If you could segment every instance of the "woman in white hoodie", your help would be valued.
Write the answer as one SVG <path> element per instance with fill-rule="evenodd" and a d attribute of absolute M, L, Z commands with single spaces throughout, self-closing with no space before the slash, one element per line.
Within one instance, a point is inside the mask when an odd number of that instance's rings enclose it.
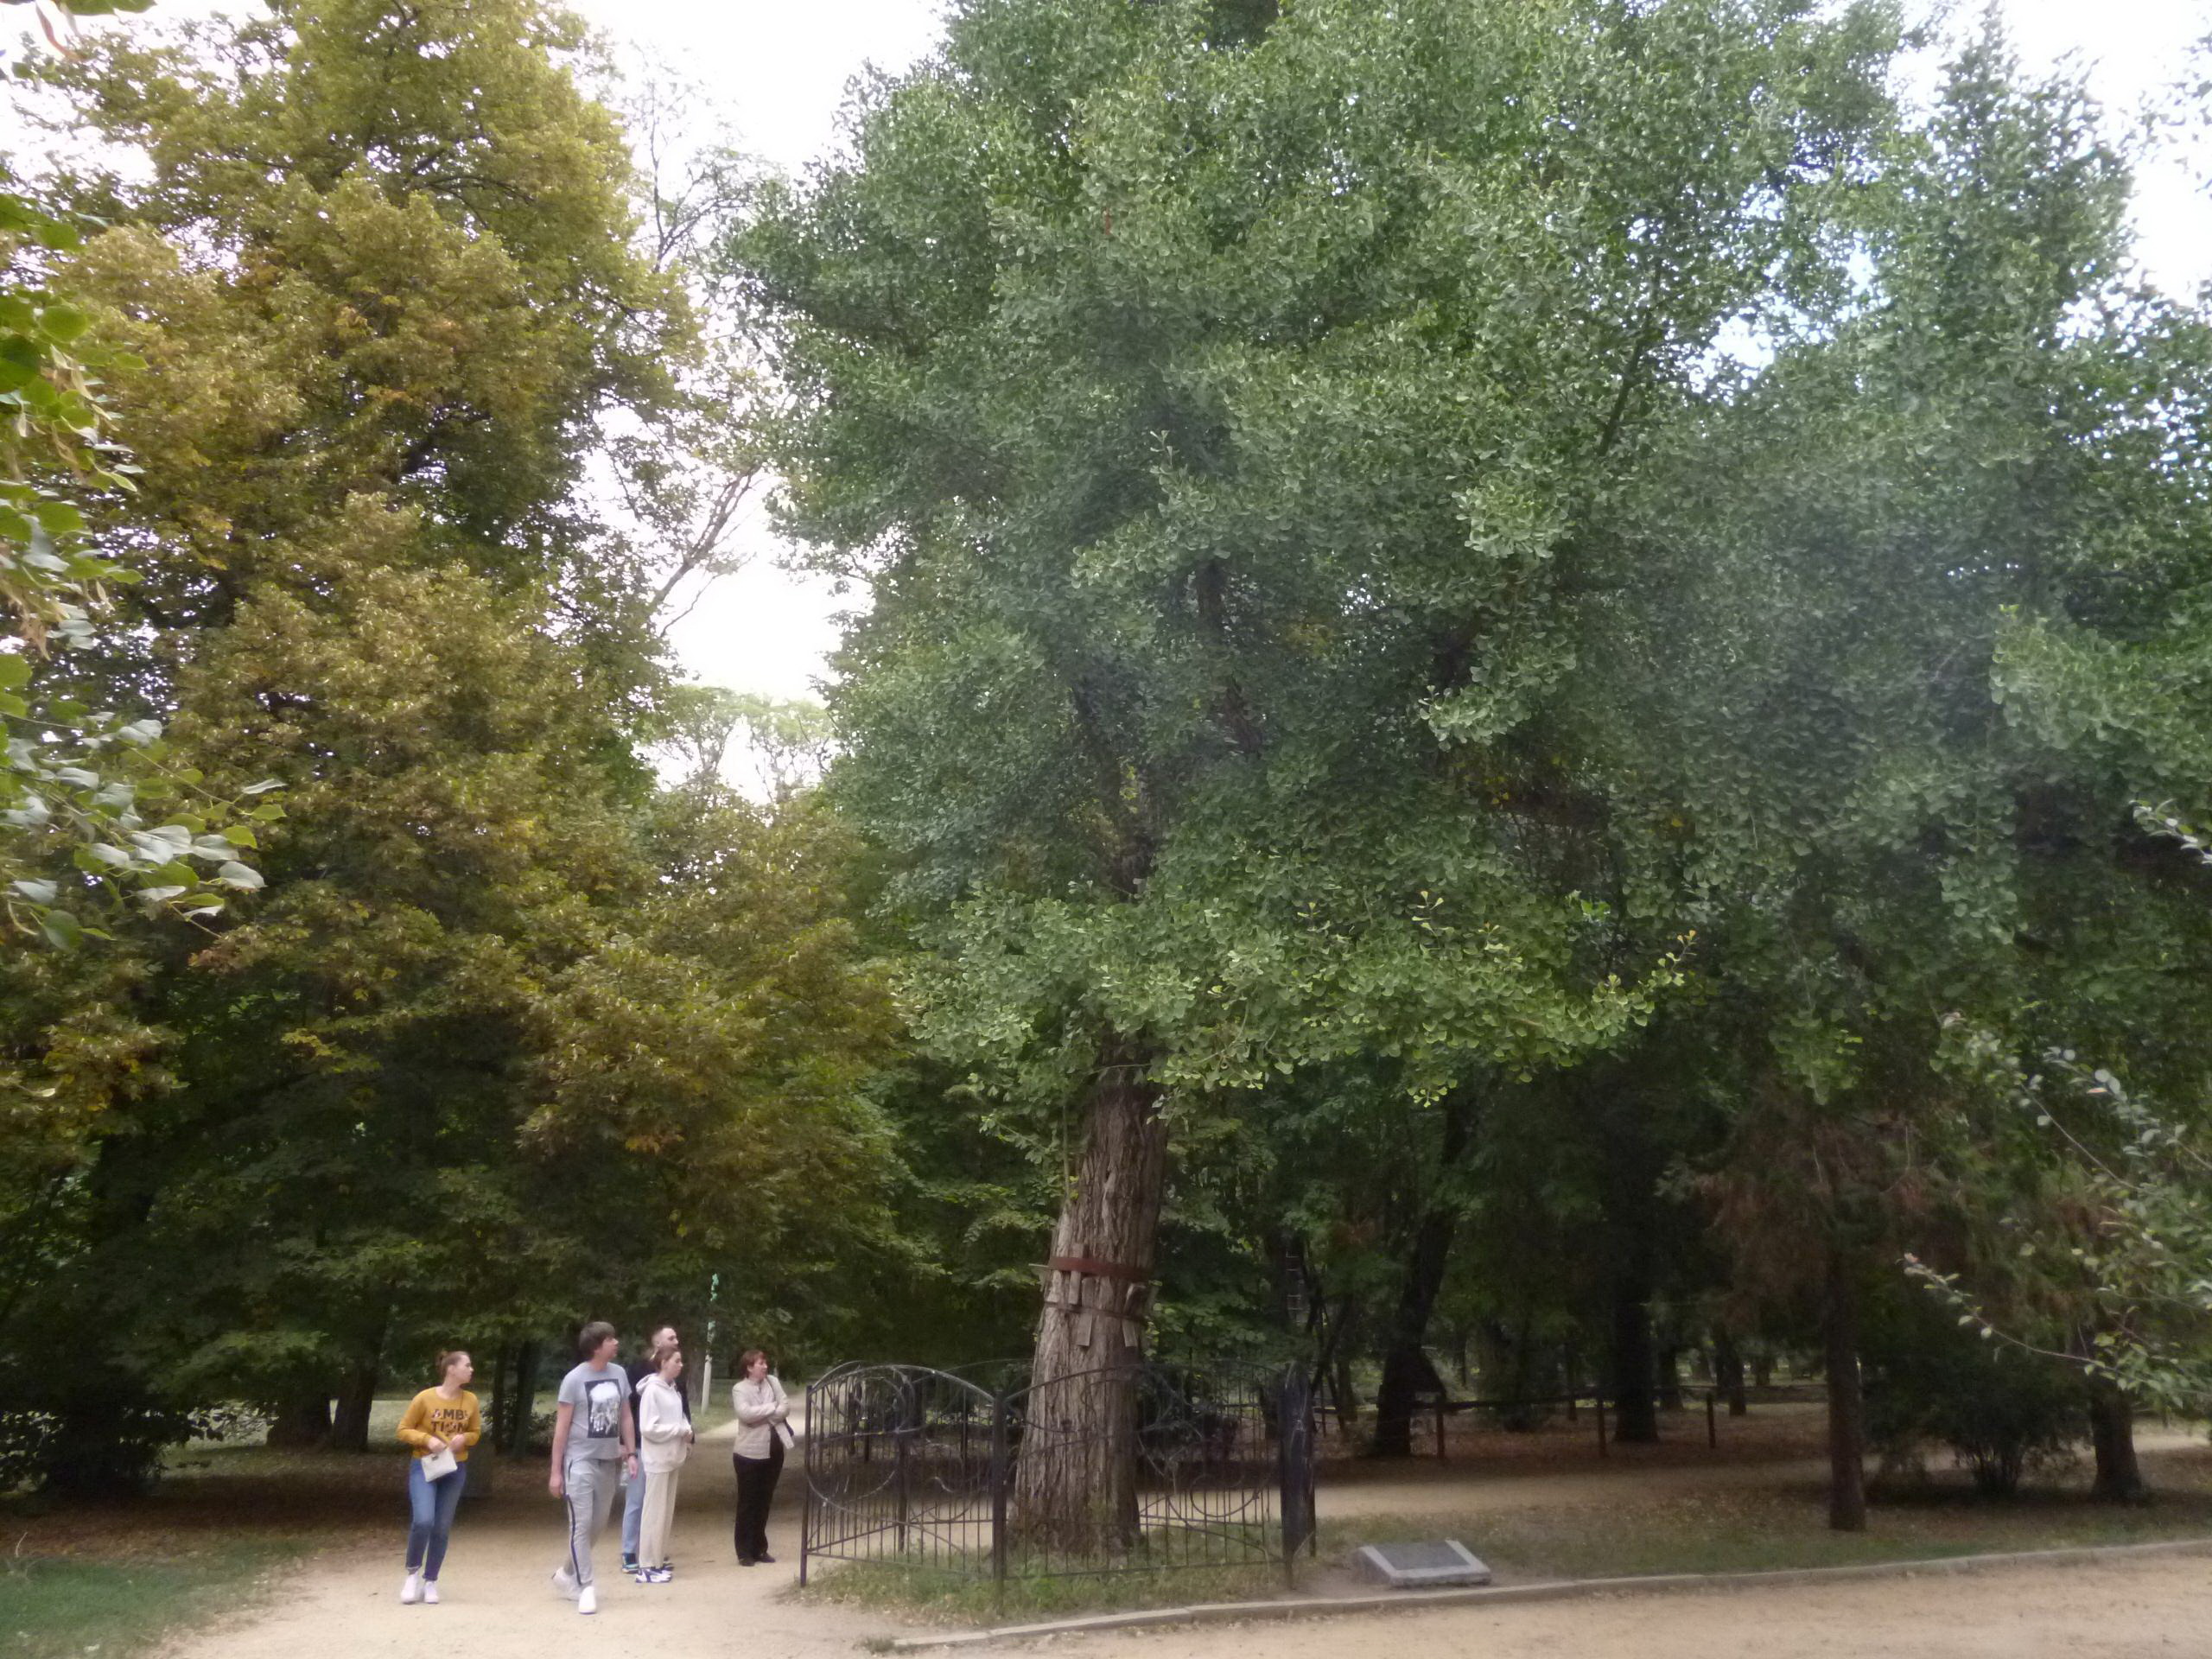
<path fill-rule="evenodd" d="M 636 1577 L 639 1584 L 665 1584 L 673 1577 L 669 1564 L 668 1541 L 678 1480 L 690 1448 L 691 1431 L 677 1379 L 683 1370 L 681 1351 L 671 1346 L 660 1354 L 656 1371 L 641 1379 L 638 1386 L 638 1424 L 640 1439 L 640 1458 L 645 1486 Z"/>

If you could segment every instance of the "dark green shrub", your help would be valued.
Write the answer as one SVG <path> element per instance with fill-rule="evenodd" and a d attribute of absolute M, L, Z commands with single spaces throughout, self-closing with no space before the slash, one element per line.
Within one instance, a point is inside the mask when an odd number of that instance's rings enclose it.
<path fill-rule="evenodd" d="M 1874 1334 L 1865 1358 L 1868 1427 L 1871 1443 L 1891 1462 L 1917 1463 L 1931 1445 L 1948 1448 L 1985 1496 L 2010 1496 L 2029 1470 L 2065 1459 L 2087 1436 L 2086 1408 L 2079 1376 L 2071 1367 L 1980 1336 L 1977 1328 L 1960 1326 L 1942 1308 L 1903 1307 Z"/>
<path fill-rule="evenodd" d="M 0 1491 L 35 1488 L 79 1496 L 111 1496 L 143 1491 L 154 1483 L 165 1449 L 200 1432 L 194 1411 L 151 1397 L 130 1377 L 94 1366 L 69 1372 L 18 1370 L 7 1376 L 9 1408 L 0 1411 Z"/>

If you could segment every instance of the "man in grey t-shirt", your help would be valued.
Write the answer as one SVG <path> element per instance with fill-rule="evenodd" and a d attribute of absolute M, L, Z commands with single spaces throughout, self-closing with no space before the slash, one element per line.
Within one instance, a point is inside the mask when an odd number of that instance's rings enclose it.
<path fill-rule="evenodd" d="M 624 1468 L 637 1479 L 634 1425 L 626 1372 L 613 1362 L 619 1344 L 613 1325 L 596 1321 L 584 1326 L 577 1342 L 582 1361 L 563 1377 L 558 1391 L 549 1490 L 566 1501 L 569 1520 L 569 1556 L 552 1577 L 556 1589 L 576 1599 L 582 1614 L 597 1611 L 591 1552 L 594 1539 L 608 1518 Z"/>

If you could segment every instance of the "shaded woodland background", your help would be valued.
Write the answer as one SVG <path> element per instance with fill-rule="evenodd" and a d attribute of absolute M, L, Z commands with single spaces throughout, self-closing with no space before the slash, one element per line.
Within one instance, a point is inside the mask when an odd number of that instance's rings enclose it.
<path fill-rule="evenodd" d="M 1694 1355 L 1725 1390 L 1783 1356 L 1828 1387 L 1837 1526 L 1859 1523 L 1863 1443 L 1954 1446 L 2002 1489 L 2040 1452 L 2091 1438 L 2101 1491 L 2133 1493 L 2132 1412 L 2202 1407 L 2212 1240 L 2204 1215 L 2212 697 L 2212 329 L 2130 270 L 2126 145 L 2076 86 L 2024 76 L 1992 28 L 1958 39 L 1933 108 L 1899 102 L 1900 10 L 1766 0 L 973 0 L 932 61 L 859 94 L 846 152 L 799 181 L 635 143 L 668 90 L 615 84 L 575 22 L 537 0 L 282 0 L 250 22 L 101 27 L 24 67 L 26 96 L 87 142 L 1 201 L 0 399 L 13 411 L 0 516 L 18 651 L 1 657 L 11 946 L 0 960 L 0 1477 L 79 1491 L 144 1481 L 167 1444 L 241 1409 L 278 1440 L 365 1445 L 371 1401 L 457 1341 L 474 1348 L 506 1444 L 582 1319 L 666 1320 L 787 1356 L 1091 1363 L 1090 1322 L 1039 1311 L 1038 1262 L 1108 1249 L 1157 1294 L 1108 1341 L 1308 1365 L 1386 1455 L 1436 1388 L 1535 1402 L 1595 1377 L 1635 1440 Z M 730 558 L 733 504 L 773 477 L 787 528 L 866 599 L 823 712 L 748 704 L 677 679 L 659 637 L 671 594 Z"/>

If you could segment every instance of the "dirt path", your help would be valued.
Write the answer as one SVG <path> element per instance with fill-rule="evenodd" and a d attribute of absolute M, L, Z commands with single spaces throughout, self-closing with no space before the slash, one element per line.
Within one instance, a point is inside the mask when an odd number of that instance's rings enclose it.
<path fill-rule="evenodd" d="M 2212 1573 L 2199 1557 L 2037 1573 L 2025 1570 L 1732 1592 L 1615 1597 L 1556 1604 L 1185 1628 L 1004 1645 L 992 1653 L 1094 1655 L 1102 1659 L 2143 1659 L 2212 1656 Z M 485 1528 L 451 1559 L 448 1599 L 439 1608 L 401 1608 L 391 1551 L 321 1557 L 263 1608 L 168 1649 L 173 1659 L 363 1659 L 463 1653 L 474 1659 L 538 1659 L 585 1637 L 678 1653 L 748 1653 L 772 1659 L 851 1658 L 865 1639 L 890 1630 L 884 1618 L 782 1599 L 790 1568 L 741 1570 L 722 1553 L 721 1510 L 693 1505 L 678 1530 L 682 1557 L 696 1563 L 674 1586 L 645 1590 L 621 1580 L 603 1582 L 602 1612 L 587 1623 L 544 1586 L 556 1529 Z"/>
<path fill-rule="evenodd" d="M 2020 1570 L 1715 1593 L 1630 1595 L 1566 1603 L 1203 1626 L 1006 1645 L 993 1653 L 1060 1652 L 1144 1659 L 2099 1659 L 2172 1655 L 2212 1659 L 2212 1567 L 2199 1556 L 2039 1572 Z M 898 1631 L 887 1616 L 791 1599 L 797 1552 L 797 1481 L 787 1475 L 771 1531 L 779 1560 L 772 1567 L 740 1569 L 729 1548 L 733 1486 L 725 1430 L 709 1436 L 687 1470 L 675 1535 L 676 1583 L 639 1587 L 613 1571 L 617 1541 L 611 1526 L 600 1549 L 601 1612 L 585 1621 L 546 1580 L 563 1550 L 563 1510 L 543 1492 L 536 1465 L 504 1468 L 491 1506 L 461 1514 L 436 1609 L 397 1604 L 404 1524 L 397 1516 L 388 1543 L 329 1549 L 231 1618 L 173 1639 L 162 1659 L 537 1659 L 582 1638 L 690 1653 L 748 1653 L 771 1659 L 848 1658 L 868 1638 Z M 1567 1473 L 1535 1470 L 1477 1480 L 1436 1465 L 1349 1471 L 1321 1492 L 1324 1512 L 1342 1516 L 1591 1504 L 1745 1479 L 1795 1479 L 1798 1460 L 1779 1457 L 1751 1468 L 1638 1466 L 1626 1461 Z"/>
<path fill-rule="evenodd" d="M 750 1654 L 766 1659 L 852 1656 L 865 1637 L 882 1634 L 884 1620 L 842 1610 L 798 1605 L 780 1596 L 797 1575 L 797 1481 L 787 1472 L 769 1531 L 775 1564 L 741 1569 L 731 1548 L 734 1491 L 727 1427 L 705 1436 L 684 1472 L 671 1548 L 679 1576 L 670 1586 L 640 1586 L 619 1573 L 619 1513 L 602 1535 L 594 1557 L 601 1611 L 587 1619 L 550 1586 L 549 1574 L 566 1556 L 563 1507 L 545 1493 L 540 1460 L 502 1467 L 491 1509 L 462 1508 L 442 1577 L 439 1606 L 401 1606 L 397 1598 L 404 1567 L 404 1509 L 385 1546 L 336 1548 L 311 1557 L 292 1577 L 231 1618 L 174 1637 L 162 1649 L 162 1659 L 540 1659 L 582 1642 L 689 1655 Z"/>

